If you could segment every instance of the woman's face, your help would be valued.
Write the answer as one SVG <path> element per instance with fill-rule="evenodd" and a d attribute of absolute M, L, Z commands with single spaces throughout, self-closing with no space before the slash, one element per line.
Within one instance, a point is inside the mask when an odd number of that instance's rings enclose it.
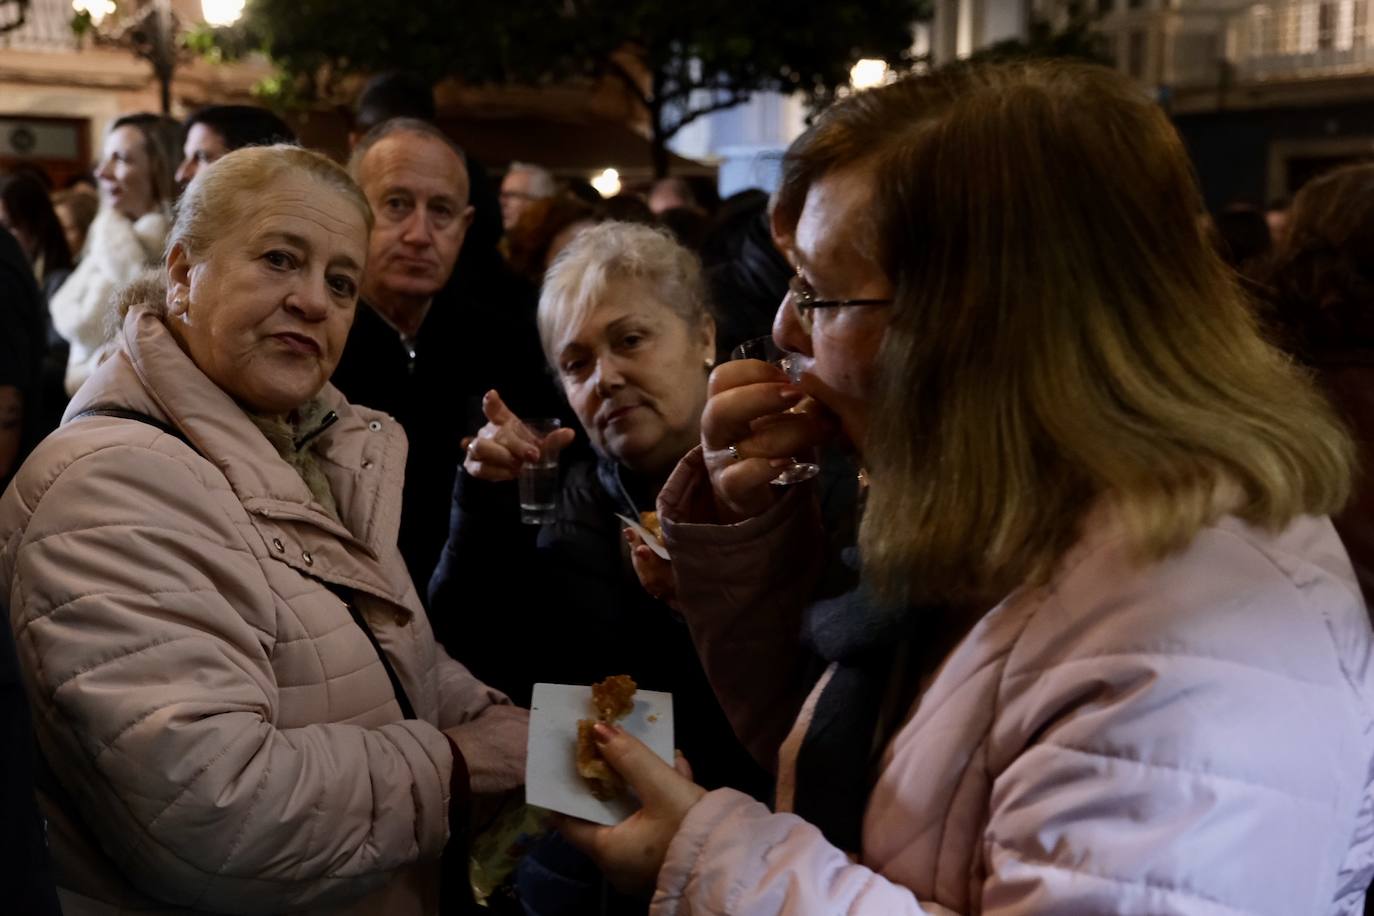
<path fill-rule="evenodd" d="M 256 198 L 254 209 L 227 225 L 204 257 L 192 260 L 181 246 L 174 246 L 167 261 L 169 326 L 191 358 L 206 375 L 250 411 L 283 417 L 317 395 L 336 368 L 352 321 L 366 257 L 368 230 L 359 209 L 339 192 L 304 174 L 282 176 Z"/>
<path fill-rule="evenodd" d="M 103 206 L 112 207 L 131 220 L 136 220 L 154 208 L 157 202 L 154 193 L 151 159 L 145 137 L 136 127 L 125 125 L 111 132 L 106 136 L 99 166 L 96 172 Z"/>
<path fill-rule="evenodd" d="M 887 299 L 893 295 L 893 286 L 875 260 L 866 240 L 871 239 L 872 175 L 867 166 L 830 172 L 810 186 L 797 225 L 789 231 L 779 229 L 775 235 L 795 266 L 820 299 Z M 890 317 L 891 307 L 854 306 L 813 310 L 813 328 L 808 335 L 801 326 L 790 295 L 786 296 L 775 317 L 772 336 L 780 347 L 807 356 L 801 387 L 838 418 L 846 436 L 856 448 L 861 447 L 868 424 L 878 350 Z"/>
<path fill-rule="evenodd" d="M 613 281 L 602 298 L 579 324 L 566 328 L 553 348 L 558 375 L 571 405 L 595 449 L 633 470 L 651 475 L 666 472 L 699 440 L 700 419 L 707 392 L 707 362 L 714 354 L 714 326 L 709 322 L 693 329 L 657 297 L 649 284 L 638 281 Z"/>

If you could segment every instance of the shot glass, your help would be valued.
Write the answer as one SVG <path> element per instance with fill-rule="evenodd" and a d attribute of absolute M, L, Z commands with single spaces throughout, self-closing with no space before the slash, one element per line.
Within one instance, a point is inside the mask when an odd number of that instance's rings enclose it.
<path fill-rule="evenodd" d="M 556 521 L 558 486 L 558 450 L 552 450 L 542 443 L 549 435 L 561 427 L 561 421 L 556 418 L 523 419 L 523 424 L 541 441 L 541 454 L 539 460 L 528 462 L 521 466 L 518 478 L 519 498 L 522 524 L 541 525 Z"/>
<path fill-rule="evenodd" d="M 795 384 L 799 381 L 803 370 L 803 364 L 798 354 L 783 350 L 777 346 L 772 337 L 766 336 L 745 341 L 734 348 L 731 354 L 732 360 L 755 359 L 777 366 L 785 372 L 789 380 Z M 769 482 L 777 486 L 789 486 L 815 477 L 820 471 L 819 465 L 811 461 L 803 461 L 793 457 L 789 465 Z"/>

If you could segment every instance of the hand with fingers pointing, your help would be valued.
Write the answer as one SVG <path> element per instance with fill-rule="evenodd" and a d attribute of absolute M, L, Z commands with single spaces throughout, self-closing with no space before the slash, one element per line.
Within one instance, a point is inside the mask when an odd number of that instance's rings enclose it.
<path fill-rule="evenodd" d="M 594 735 L 604 758 L 622 777 L 643 803 L 642 807 L 619 825 L 608 827 L 566 817 L 557 818 L 558 828 L 568 840 L 592 858 L 615 887 L 624 893 L 640 893 L 652 890 L 672 840 L 691 808 L 706 794 L 706 790 L 692 781 L 690 767 L 679 752 L 674 766 L 667 765 L 647 746 L 617 726 L 598 723 L 594 728 Z"/>
<path fill-rule="evenodd" d="M 524 424 L 505 404 L 496 390 L 491 390 L 484 395 L 481 408 L 488 421 L 468 443 L 463 468 L 472 477 L 489 481 L 507 481 L 516 479 L 523 463 L 540 460 L 541 447 L 556 454 L 569 445 L 577 435 L 573 429 L 558 429 L 541 439 Z"/>

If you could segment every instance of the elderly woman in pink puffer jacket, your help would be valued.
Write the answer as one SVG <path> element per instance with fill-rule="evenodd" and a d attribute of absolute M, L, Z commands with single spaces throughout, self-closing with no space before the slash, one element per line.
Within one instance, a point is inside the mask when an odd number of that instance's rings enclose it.
<path fill-rule="evenodd" d="M 64 911 L 69 915 L 129 912 L 428 914 L 437 912 L 438 858 L 469 793 L 498 792 L 522 783 L 527 716 L 438 649 L 396 544 L 406 437 L 391 417 L 348 403 L 328 383 L 351 324 L 366 256 L 371 209 L 344 171 L 319 155 L 291 147 L 261 147 L 231 153 L 197 176 L 182 199 L 161 276 L 126 290 L 117 352 L 84 384 L 60 428 L 32 454 L 0 501 L 0 595 L 8 605 L 40 749 L 50 771 L 41 793 Z"/>
<path fill-rule="evenodd" d="M 775 321 L 774 338 L 809 364 L 798 387 L 762 362 L 729 362 L 715 371 L 699 449 L 683 460 L 658 502 L 681 604 L 712 682 L 740 737 L 777 769 L 776 813 L 729 789 L 705 793 L 618 730 L 601 728 L 602 749 L 646 802 L 643 810 L 613 829 L 569 821 L 564 827 L 623 885 L 655 889 L 655 914 L 1324 914 L 1357 912 L 1374 867 L 1374 673 L 1369 622 L 1346 554 L 1328 518 L 1349 492 L 1350 443 L 1308 381 L 1262 340 L 1235 283 L 1195 229 L 1200 204 L 1182 147 L 1163 114 L 1126 79 L 1099 67 L 1042 63 L 956 69 L 856 95 L 830 110 L 789 152 L 773 219 L 799 274 Z M 847 592 L 845 569 L 824 567 L 813 493 L 769 487 L 780 467 L 835 428 L 858 449 L 871 481 L 859 544 L 861 585 Z"/>

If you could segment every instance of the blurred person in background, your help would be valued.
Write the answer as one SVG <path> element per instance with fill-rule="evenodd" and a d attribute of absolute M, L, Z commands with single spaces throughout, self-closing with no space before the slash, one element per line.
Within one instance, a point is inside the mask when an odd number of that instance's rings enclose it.
<path fill-rule="evenodd" d="M 349 136 L 350 151 L 372 130 L 384 122 L 396 118 L 408 118 L 433 123 L 438 117 L 432 82 L 415 73 L 401 70 L 392 70 L 378 74 L 367 81 L 355 101 L 353 124 Z"/>
<path fill-rule="evenodd" d="M 1251 204 L 1235 201 L 1213 215 L 1212 224 L 1219 255 L 1245 279 L 1252 283 L 1263 269 L 1272 247 L 1272 240 L 1269 227 L 1264 214 Z"/>
<path fill-rule="evenodd" d="M 580 231 L 596 223 L 599 218 L 598 210 L 568 193 L 532 202 L 523 208 L 517 222 L 508 228 L 503 244 L 510 267 L 537 288 L 542 285 L 545 273 L 561 251 L 573 240 Z"/>
<path fill-rule="evenodd" d="M 777 312 L 773 338 L 805 361 L 800 382 L 756 359 L 726 362 L 713 372 L 699 446 L 679 464 L 658 502 L 679 603 L 716 692 L 741 739 L 778 773 L 775 812 L 731 789 L 706 792 L 620 728 L 596 725 L 601 751 L 646 805 L 614 828 L 564 819 L 561 830 L 600 861 L 614 882 L 654 893 L 654 914 L 760 914 L 1350 914 L 1360 907 L 1374 867 L 1374 635 L 1349 558 L 1328 517 L 1350 494 L 1352 444 L 1323 397 L 1288 357 L 1266 341 L 1235 277 L 1203 240 L 1195 220 L 1201 201 L 1184 146 L 1164 112 L 1121 72 L 1079 62 L 953 66 L 853 95 L 829 108 L 787 152 L 772 220 L 798 274 Z M 777 464 L 803 447 L 838 436 L 857 451 L 870 483 L 856 552 L 828 553 L 810 486 L 771 487 Z"/>
<path fill-rule="evenodd" d="M 182 161 L 175 174 L 179 187 L 184 188 L 200 169 L 234 150 L 248 146 L 297 143 L 295 134 L 285 122 L 271 111 L 261 107 L 244 105 L 214 105 L 201 108 L 190 116 L 183 124 Z"/>
<path fill-rule="evenodd" d="M 100 184 L 100 209 L 91 227 L 80 263 L 50 302 L 53 325 L 70 346 L 64 384 L 68 394 L 74 394 L 106 353 L 114 329 L 111 308 L 115 292 L 161 258 L 175 195 L 173 149 L 165 143 L 166 123 L 159 115 L 137 114 L 115 119 L 106 135 L 97 174 Z"/>
<path fill-rule="evenodd" d="M 499 195 L 504 229 L 508 232 L 518 223 L 522 214 L 534 202 L 550 199 L 557 193 L 557 182 L 549 171 L 540 166 L 519 162 L 512 162 L 502 181 Z"/>
<path fill-rule="evenodd" d="M 639 195 L 628 192 L 623 192 L 604 200 L 601 205 L 601 211 L 605 219 L 609 221 L 638 223 L 648 225 L 654 225 L 656 221 L 655 214 Z"/>
<path fill-rule="evenodd" d="M 665 211 L 676 208 L 702 209 L 688 182 L 683 178 L 674 176 L 659 179 L 652 185 L 647 198 L 647 205 L 651 212 L 657 216 Z"/>
<path fill-rule="evenodd" d="M 436 647 L 413 582 L 396 547 L 407 437 L 390 416 L 349 402 L 328 382 L 353 319 L 368 243 L 370 206 L 344 171 L 325 157 L 293 146 L 240 149 L 201 171 L 181 199 L 164 266 L 131 283 L 120 295 L 118 344 L 77 395 L 63 426 L 38 446 L 0 502 L 0 584 L 47 774 L 40 793 L 65 910 L 81 914 L 160 912 L 316 913 L 432 916 L 439 912 L 439 858 L 466 820 L 472 796 L 505 792 L 523 783 L 527 716 Z M 462 849 L 453 891 L 469 895 Z"/>
<path fill-rule="evenodd" d="M 40 183 L 26 175 L 16 175 L 0 181 L 0 224 L 10 228 L 32 265 L 42 293 L 41 309 L 47 353 L 42 360 L 37 389 L 29 399 L 25 422 L 29 441 L 35 442 L 58 425 L 68 400 L 64 384 L 69 351 L 67 341 L 54 327 L 50 304 L 57 291 L 72 272 L 73 263 L 65 231 L 54 206 Z"/>
<path fill-rule="evenodd" d="M 50 197 L 56 215 L 62 227 L 74 265 L 81 259 L 89 229 L 97 214 L 99 207 L 99 195 L 97 191 L 80 185 L 54 192 Z"/>
<path fill-rule="evenodd" d="M 683 207 L 675 207 L 656 213 L 656 223 L 670 232 L 677 241 L 698 255 L 702 252 L 710 227 L 710 222 L 704 212 L 697 208 Z"/>
<path fill-rule="evenodd" d="M 1286 231 L 1274 252 L 1266 279 L 1272 324 L 1284 346 L 1310 369 L 1352 430 L 1359 452 L 1354 499 L 1332 519 L 1352 560 L 1367 604 L 1374 609 L 1374 164 L 1344 166 L 1308 182 L 1292 201 Z"/>
<path fill-rule="evenodd" d="M 0 227 L 0 493 L 8 483 L 24 457 L 41 436 L 41 375 L 47 350 L 43 298 L 29 261 L 20 243 L 6 230 Z"/>
<path fill-rule="evenodd" d="M 1287 197 L 1279 197 L 1270 201 L 1269 205 L 1264 214 L 1266 222 L 1270 232 L 1271 240 L 1277 245 L 1286 234 L 1287 224 L 1291 206 L 1291 199 Z"/>
<path fill-rule="evenodd" d="M 735 195 L 722 204 L 706 238 L 703 257 L 707 265 L 707 279 L 717 320 L 719 350 L 724 356 L 744 341 L 769 334 L 779 301 L 785 295 L 795 271 L 782 253 L 773 235 L 768 210 L 769 196 L 761 191 L 746 191 Z"/>
<path fill-rule="evenodd" d="M 19 242 L 30 262 L 44 295 L 49 300 L 73 270 L 73 259 L 62 224 L 43 185 L 29 175 L 19 174 L 0 179 L 0 226 L 9 230 Z"/>

